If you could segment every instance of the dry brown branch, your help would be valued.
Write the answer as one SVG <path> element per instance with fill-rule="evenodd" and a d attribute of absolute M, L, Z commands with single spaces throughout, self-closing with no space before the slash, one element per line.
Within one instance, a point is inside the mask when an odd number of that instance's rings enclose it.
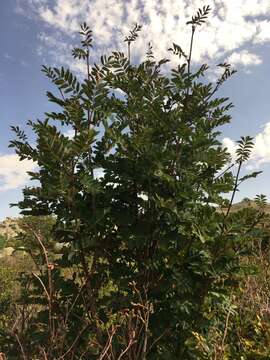
<path fill-rule="evenodd" d="M 146 354 L 147 355 L 154 346 L 164 335 L 170 331 L 170 330 L 168 327 L 159 337 L 155 339 L 151 345 L 150 345 Z"/>
<path fill-rule="evenodd" d="M 114 327 L 111 334 L 107 334 L 109 335 L 109 338 L 105 347 L 98 360 L 102 360 L 106 355 L 111 346 L 112 340 L 116 332 L 117 328 L 118 327 Z"/>
<path fill-rule="evenodd" d="M 46 353 L 44 349 L 44 348 L 41 347 L 41 350 L 44 357 L 44 360 L 48 360 L 47 354 Z"/>
<path fill-rule="evenodd" d="M 74 348 L 77 344 L 78 341 L 82 335 L 88 328 L 90 325 L 88 324 L 84 326 L 78 334 L 77 336 L 68 350 L 62 355 L 61 355 L 59 359 L 64 359 Z"/>
<path fill-rule="evenodd" d="M 132 340 L 132 338 L 129 342 L 129 343 L 125 350 L 123 350 L 123 351 L 120 355 L 118 359 L 119 360 L 126 354 L 131 347 L 132 345 L 136 343 L 136 340 Z"/>
<path fill-rule="evenodd" d="M 41 234 L 35 231 L 31 226 L 27 225 L 25 226 L 32 232 L 40 247 L 42 251 L 44 258 L 45 264 L 46 262 L 48 281 L 48 289 L 46 289 L 46 287 L 39 277 L 35 274 L 34 275 L 41 283 L 47 296 L 49 309 L 49 323 L 50 341 L 51 345 L 49 346 L 51 347 L 54 340 L 55 331 L 54 327 L 53 312 L 52 306 L 53 308 L 53 291 L 52 274 L 53 264 L 50 263 L 48 257 L 48 252 L 43 242 L 43 240 Z"/>
<path fill-rule="evenodd" d="M 44 283 L 40 277 L 40 276 L 33 272 L 32 271 L 33 276 L 35 276 L 38 280 L 42 286 L 46 295 L 46 296 L 48 300 L 49 302 L 50 300 L 50 296 L 48 292 Z"/>
<path fill-rule="evenodd" d="M 22 344 L 20 340 L 18 335 L 15 333 L 14 332 L 14 337 L 15 337 L 18 344 L 20 348 L 21 353 L 23 360 L 27 360 L 27 358 Z"/>

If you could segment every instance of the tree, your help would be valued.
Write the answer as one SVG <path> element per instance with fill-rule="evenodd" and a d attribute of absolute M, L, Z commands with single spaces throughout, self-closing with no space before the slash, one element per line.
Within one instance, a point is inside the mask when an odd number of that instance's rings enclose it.
<path fill-rule="evenodd" d="M 238 147 L 236 164 L 230 164 L 230 156 L 219 141 L 220 127 L 230 121 L 229 111 L 232 105 L 227 98 L 217 98 L 216 94 L 221 85 L 235 72 L 228 63 L 218 64 L 224 71 L 216 83 L 207 83 L 204 76 L 208 68 L 206 63 L 194 71 L 192 67 L 192 50 L 196 29 L 204 23 L 210 11 L 210 7 L 203 7 L 187 24 L 191 29 L 191 40 L 188 55 L 175 43 L 170 50 L 179 61 L 179 65 L 168 73 L 161 68 L 169 59 L 156 60 L 150 45 L 143 63 L 135 64 L 130 62 L 132 45 L 142 27 L 136 25 L 127 37 L 128 55 L 116 51 L 108 56 L 102 56 L 99 64 L 91 64 L 92 32 L 85 22 L 81 27 L 81 46 L 73 50 L 73 57 L 86 62 L 86 77 L 81 83 L 69 69 L 43 67 L 43 71 L 59 90 L 59 96 L 48 92 L 48 99 L 59 107 L 61 111 L 46 113 L 44 120 L 29 121 L 28 125 L 36 135 L 36 146 L 31 145 L 23 131 L 17 127 L 12 127 L 18 138 L 10 143 L 21 159 L 30 159 L 38 163 L 38 170 L 30 173 L 32 180 L 38 180 L 41 185 L 24 188 L 24 199 L 18 205 L 23 215 L 53 215 L 55 219 L 52 235 L 55 241 L 63 243 L 61 257 L 51 262 L 43 239 L 36 233 L 35 238 L 40 245 L 44 271 L 33 277 L 34 302 L 39 301 L 42 306 L 25 332 L 21 334 L 20 349 L 22 356 L 41 356 L 45 359 L 185 359 L 210 358 L 211 343 L 207 351 L 201 344 L 213 321 L 209 314 L 213 308 L 230 306 L 230 294 L 237 285 L 241 268 L 240 253 L 246 246 L 254 229 L 248 216 L 236 217 L 231 211 L 235 193 L 242 182 L 259 173 L 239 177 L 243 164 L 248 158 L 253 145 L 251 137 L 242 137 Z M 66 136 L 61 125 L 67 126 L 74 131 L 73 139 Z M 224 355 L 224 345 L 221 339 L 218 358 Z M 224 199 L 224 193 L 232 193 L 230 202 Z M 219 330 L 226 336 L 225 321 Z M 236 166 L 236 176 L 232 171 Z M 256 212 L 255 223 L 259 218 Z"/>

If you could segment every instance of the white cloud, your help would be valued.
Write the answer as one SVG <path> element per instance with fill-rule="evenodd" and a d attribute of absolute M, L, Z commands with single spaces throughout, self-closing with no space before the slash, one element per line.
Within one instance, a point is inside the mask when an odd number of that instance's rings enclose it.
<path fill-rule="evenodd" d="M 54 62 L 49 64 L 52 66 L 56 66 L 60 64 L 63 66 L 67 66 L 73 71 L 80 74 L 86 73 L 86 65 L 82 61 L 74 60 L 71 54 L 72 50 L 72 46 L 67 39 L 63 39 L 60 34 L 57 33 L 53 35 L 49 35 L 42 31 L 38 36 L 40 43 L 37 49 L 37 54 L 43 58 L 43 63 L 47 63 L 48 54 L 53 61 Z"/>
<path fill-rule="evenodd" d="M 234 162 L 236 158 L 236 152 L 237 146 L 236 144 L 232 139 L 228 138 L 224 138 L 222 142 L 224 148 L 227 148 L 227 150 L 230 154 L 232 159 L 232 162 Z"/>
<path fill-rule="evenodd" d="M 233 53 L 229 56 L 228 61 L 230 64 L 236 67 L 238 65 L 242 65 L 246 67 L 249 66 L 260 65 L 262 62 L 262 58 L 256 54 L 252 53 L 247 50 L 243 50 L 243 51 Z"/>
<path fill-rule="evenodd" d="M 257 28 L 258 32 L 257 36 L 254 40 L 254 43 L 259 43 L 257 44 L 269 42 L 270 40 L 270 21 L 268 20 L 264 20 L 259 22 L 257 22 Z"/>
<path fill-rule="evenodd" d="M 264 125 L 263 130 L 254 137 L 254 145 L 253 149 L 251 153 L 250 159 L 247 164 L 247 168 L 250 170 L 257 168 L 262 164 L 270 164 L 270 121 Z M 223 145 L 227 148 L 233 159 L 235 159 L 235 152 L 237 148 L 237 145 L 235 141 L 229 138 L 223 138 Z"/>
<path fill-rule="evenodd" d="M 0 154 L 0 192 L 14 189 L 19 188 L 26 184 L 29 178 L 27 171 L 33 171 L 36 165 L 32 161 L 28 160 L 20 161 L 18 155 L 14 154 Z"/>
<path fill-rule="evenodd" d="M 270 122 L 269 122 L 264 125 L 263 131 L 256 135 L 255 139 L 254 140 L 254 148 L 252 154 L 251 161 L 253 161 L 259 164 L 259 165 L 263 163 L 270 163 Z"/>
<path fill-rule="evenodd" d="M 57 62 L 66 64 L 68 62 L 75 66 L 71 59 L 66 57 L 70 49 L 66 45 L 78 30 L 80 22 L 86 21 L 93 28 L 95 43 L 95 49 L 99 53 L 109 50 L 125 50 L 122 39 L 136 21 L 143 25 L 142 35 L 136 42 L 131 52 L 141 57 L 144 56 L 147 43 L 151 40 L 155 52 L 158 57 L 168 57 L 168 49 L 173 41 L 188 49 L 189 44 L 190 30 L 185 24 L 199 7 L 205 4 L 200 0 L 162 0 L 158 1 L 154 0 L 101 0 L 47 0 L 16 0 L 24 4 L 24 9 L 28 8 L 28 14 L 32 13 L 35 18 L 39 18 L 46 26 L 47 35 L 40 38 L 45 55 L 48 51 Z M 208 0 L 207 2 L 213 10 L 208 22 L 198 29 L 195 39 L 193 58 L 196 61 L 219 61 L 228 57 L 230 53 L 235 63 L 247 66 L 261 64 L 259 56 L 248 51 L 251 45 L 270 41 L 270 20 L 264 20 L 270 13 L 270 0 Z M 82 70 L 81 66 L 76 70 Z"/>
<path fill-rule="evenodd" d="M 64 136 L 68 137 L 70 140 L 74 138 L 75 134 L 75 133 L 74 129 L 68 129 L 64 134 Z"/>

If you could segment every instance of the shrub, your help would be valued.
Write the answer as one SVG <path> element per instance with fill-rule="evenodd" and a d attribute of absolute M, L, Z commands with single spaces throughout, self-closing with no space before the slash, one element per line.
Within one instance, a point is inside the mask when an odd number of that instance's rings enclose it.
<path fill-rule="evenodd" d="M 192 34 L 188 56 L 177 43 L 170 50 L 180 63 L 168 73 L 162 69 L 169 59 L 156 60 L 150 47 L 145 60 L 138 64 L 131 64 L 131 49 L 141 28 L 137 24 L 125 39 L 129 55 L 116 51 L 108 56 L 102 56 L 99 64 L 90 65 L 90 52 L 93 44 L 92 33 L 86 23 L 81 26 L 81 46 L 73 50 L 73 58 L 86 61 L 86 77 L 81 83 L 69 69 L 43 67 L 43 71 L 59 90 L 59 96 L 48 92 L 48 99 L 59 107 L 59 111 L 45 113 L 45 120 L 29 121 L 28 125 L 36 135 L 36 146 L 31 143 L 21 129 L 12 127 L 18 138 L 10 143 L 21 158 L 38 162 L 39 168 L 30 174 L 33 180 L 38 180 L 40 185 L 24 188 L 24 200 L 18 204 L 22 214 L 34 216 L 51 216 L 55 219 L 49 243 L 45 233 L 29 226 L 29 232 L 40 251 L 36 263 L 37 271 L 22 280 L 23 288 L 29 289 L 22 298 L 25 303 L 35 305 L 35 310 L 14 346 L 16 351 L 30 358 L 40 357 L 46 359 L 199 359 L 225 356 L 228 329 L 227 314 L 233 311 L 232 294 L 238 287 L 245 270 L 241 257 L 257 230 L 256 225 L 261 219 L 262 213 L 238 215 L 231 211 L 235 193 L 242 182 L 258 175 L 258 172 L 241 177 L 241 169 L 249 157 L 253 144 L 251 137 L 242 137 L 238 145 L 236 162 L 232 165 L 230 156 L 219 141 L 220 127 L 230 121 L 229 111 L 232 105 L 226 98 L 216 98 L 217 89 L 234 73 L 229 64 L 220 64 L 223 73 L 216 83 L 207 83 L 204 77 L 208 68 L 205 64 L 193 71 L 191 58 L 195 31 L 206 19 L 210 11 L 209 7 L 203 7 L 188 23 Z M 61 254 L 56 258 L 51 242 L 63 243 Z M 74 137 L 68 137 L 61 125 L 67 126 L 74 131 Z M 210 341 L 206 334 L 216 333 L 216 342 Z M 258 197 L 258 205 L 264 205 L 265 197 Z M 229 201 L 224 199 L 224 193 L 232 193 Z M 234 165 L 236 174 L 231 171 Z"/>

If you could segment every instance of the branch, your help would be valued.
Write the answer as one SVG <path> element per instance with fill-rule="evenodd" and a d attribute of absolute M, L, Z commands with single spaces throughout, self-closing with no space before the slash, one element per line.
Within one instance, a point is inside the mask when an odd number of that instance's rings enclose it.
<path fill-rule="evenodd" d="M 235 195 L 238 185 L 238 181 L 239 177 L 242 164 L 242 161 L 240 161 L 239 164 L 236 177 L 235 182 L 235 183 L 232 195 L 229 206 L 226 213 L 225 218 L 226 219 L 229 214 L 230 211 L 232 206 Z"/>
<path fill-rule="evenodd" d="M 104 358 L 108 351 L 111 346 L 112 341 L 113 337 L 115 334 L 117 328 L 115 328 L 111 331 L 113 332 L 109 335 L 109 338 L 107 342 L 107 345 L 101 354 L 98 360 L 102 360 Z"/>
<path fill-rule="evenodd" d="M 36 273 L 32 272 L 33 275 L 38 279 L 42 286 L 44 290 L 48 300 L 48 302 L 50 301 L 50 297 L 49 292 L 48 292 L 44 283 L 42 280 Z"/>
<path fill-rule="evenodd" d="M 227 335 L 229 323 L 229 319 L 231 314 L 231 307 L 229 307 L 226 317 L 225 327 L 224 332 L 222 339 L 220 355 L 222 356 L 219 358 L 223 359 L 224 348 L 225 342 Z M 230 300 L 230 306 L 231 304 L 231 298 Z"/>
<path fill-rule="evenodd" d="M 14 335 L 19 345 L 23 359 L 23 360 L 27 360 L 26 353 L 25 355 L 24 349 L 18 335 L 15 333 L 14 334 Z"/>
<path fill-rule="evenodd" d="M 234 162 L 233 164 L 232 164 L 229 166 L 220 174 L 215 178 L 213 179 L 215 180 L 219 179 L 221 177 L 231 169 L 235 164 Z"/>
<path fill-rule="evenodd" d="M 168 328 L 156 339 L 155 339 L 149 348 L 146 354 L 147 355 L 154 346 L 166 333 L 170 331 L 170 328 Z"/>
<path fill-rule="evenodd" d="M 191 65 L 191 60 L 193 47 L 194 37 L 195 29 L 196 29 L 195 25 L 192 25 L 192 31 L 190 45 L 189 56 L 187 61 L 188 65 L 188 78 L 190 77 Z M 188 91 L 189 93 L 189 89 L 188 87 Z"/>
<path fill-rule="evenodd" d="M 68 355 L 72 350 L 75 346 L 82 335 L 87 329 L 90 325 L 88 324 L 82 329 L 81 329 L 77 336 L 68 350 L 62 355 L 61 355 L 60 359 L 64 359 L 66 355 Z"/>
<path fill-rule="evenodd" d="M 123 357 L 126 352 L 127 354 L 127 352 L 134 343 L 136 343 L 136 341 L 133 341 L 132 338 L 129 342 L 128 346 L 126 348 L 120 355 L 118 359 L 119 360 Z"/>
<path fill-rule="evenodd" d="M 26 224 L 25 226 L 33 233 L 40 246 L 43 253 L 47 269 L 48 281 L 48 285 L 49 289 L 47 290 L 44 284 L 41 279 L 38 275 L 33 273 L 36 278 L 40 281 L 44 289 L 48 299 L 49 313 L 49 323 L 50 339 L 51 343 L 53 342 L 54 334 L 54 322 L 52 314 L 53 294 L 52 276 L 51 272 L 52 268 L 52 264 L 49 261 L 48 256 L 48 252 L 42 240 L 42 236 L 34 230 L 33 229 L 30 225 Z"/>

